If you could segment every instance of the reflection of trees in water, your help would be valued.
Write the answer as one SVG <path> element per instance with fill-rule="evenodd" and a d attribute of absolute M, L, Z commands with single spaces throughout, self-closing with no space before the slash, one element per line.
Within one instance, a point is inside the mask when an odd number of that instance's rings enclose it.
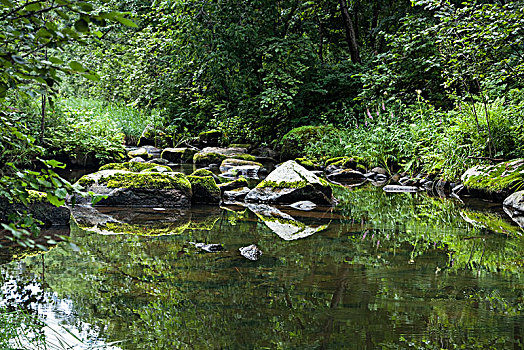
<path fill-rule="evenodd" d="M 74 229 L 72 235 L 78 245 L 86 249 L 80 252 L 59 248 L 45 256 L 46 282 L 62 296 L 72 299 L 77 318 L 102 328 L 102 335 L 111 340 L 127 340 L 123 348 L 321 348 L 326 349 L 407 348 L 410 341 L 422 349 L 436 345 L 467 344 L 471 349 L 500 339 L 502 346 L 514 344 L 523 335 L 518 308 L 523 306 L 522 277 L 508 269 L 506 275 L 489 272 L 496 258 L 511 261 L 522 255 L 522 239 L 494 235 L 465 223 L 458 215 L 455 204 L 411 195 L 387 198 L 380 192 L 341 197 L 346 204 L 321 219 L 331 222 L 326 230 L 301 240 L 283 241 L 252 213 L 221 211 L 213 220 L 214 230 L 198 229 L 209 225 L 194 225 L 177 235 L 152 237 L 125 235 L 101 236 Z M 240 257 L 238 247 L 255 242 L 265 252 L 260 261 L 252 262 Z M 203 253 L 188 245 L 188 241 L 225 244 L 226 252 L 214 254 Z M 29 271 L 41 270 L 42 261 L 34 258 L 27 260 Z M 308 224 L 318 221 L 294 216 Z M 429 340 L 432 345 L 423 345 L 422 338 Z"/>

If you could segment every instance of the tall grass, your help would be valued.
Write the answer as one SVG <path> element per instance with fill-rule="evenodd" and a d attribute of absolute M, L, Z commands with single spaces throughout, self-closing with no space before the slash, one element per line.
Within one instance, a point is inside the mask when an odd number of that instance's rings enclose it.
<path fill-rule="evenodd" d="M 405 106 L 400 105 L 390 110 L 383 104 L 367 111 L 360 119 L 359 123 L 345 129 L 340 129 L 335 137 L 329 136 L 307 146 L 304 151 L 309 157 L 324 159 L 339 156 L 360 156 L 371 166 L 383 166 L 393 171 L 420 172 L 437 174 L 447 179 L 456 179 L 468 168 L 476 164 L 489 162 L 491 158 L 508 159 L 524 157 L 524 93 L 517 90 L 509 101 L 503 98 L 492 100 L 486 105 L 481 102 L 459 102 L 454 109 L 447 111 L 438 110 L 420 98 L 416 105 Z M 489 153 L 486 109 L 489 117 L 493 139 L 496 150 Z"/>
<path fill-rule="evenodd" d="M 95 117 L 95 122 L 106 123 L 110 123 L 125 135 L 127 144 L 136 144 L 142 132 L 148 124 L 155 125 L 162 122 L 159 111 L 153 110 L 147 113 L 138 109 L 121 103 L 107 102 L 108 101 L 80 98 L 69 98 L 60 100 L 57 105 L 62 108 L 79 111 L 83 111 L 90 114 Z"/>

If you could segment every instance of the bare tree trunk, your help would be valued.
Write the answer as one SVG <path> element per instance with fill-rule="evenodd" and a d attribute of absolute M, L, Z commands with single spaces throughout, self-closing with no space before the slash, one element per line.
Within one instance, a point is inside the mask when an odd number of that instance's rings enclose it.
<path fill-rule="evenodd" d="M 341 13 L 343 19 L 346 32 L 346 36 L 349 47 L 352 63 L 360 63 L 361 61 L 359 53 L 358 44 L 357 44 L 355 31 L 353 23 L 349 14 L 347 2 L 346 0 L 340 0 Z"/>

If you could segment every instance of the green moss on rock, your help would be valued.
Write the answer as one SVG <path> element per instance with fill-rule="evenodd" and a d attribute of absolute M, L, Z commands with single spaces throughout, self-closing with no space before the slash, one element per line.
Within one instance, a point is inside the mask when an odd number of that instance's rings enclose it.
<path fill-rule="evenodd" d="M 231 158 L 248 161 L 253 161 L 253 163 L 256 159 L 256 157 L 252 155 L 248 154 L 237 154 L 239 155 L 234 155 L 229 158 Z"/>
<path fill-rule="evenodd" d="M 196 153 L 193 158 L 193 162 L 196 164 L 210 164 L 214 163 L 219 164 L 225 159 L 227 158 L 227 156 L 223 154 L 213 152 L 205 153 L 199 152 L 201 153 Z"/>
<path fill-rule="evenodd" d="M 250 144 L 231 144 L 227 147 L 236 148 L 243 148 L 248 149 L 252 147 L 252 145 Z"/>
<path fill-rule="evenodd" d="M 191 184 L 193 194 L 192 201 L 195 203 L 204 203 L 214 204 L 220 202 L 220 198 L 221 192 L 214 179 L 212 176 L 196 176 L 190 175 L 186 177 Z"/>
<path fill-rule="evenodd" d="M 110 163 L 100 167 L 99 171 L 106 170 L 125 170 L 133 172 L 140 172 L 148 170 L 153 171 L 156 169 L 164 169 L 164 171 L 172 172 L 171 168 L 167 166 L 150 163 L 128 162 L 122 163 Z"/>
<path fill-rule="evenodd" d="M 145 189 L 177 189 L 187 191 L 191 191 L 191 185 L 187 178 L 184 174 L 171 172 L 170 174 L 150 173 L 118 173 L 112 174 L 106 177 L 102 177 L 98 182 L 100 184 L 104 184 L 109 188 L 122 188 Z"/>
<path fill-rule="evenodd" d="M 302 188 L 306 186 L 307 186 L 307 181 L 287 182 L 286 181 L 278 182 L 273 181 L 263 180 L 255 187 L 260 188 L 268 188 L 266 187 L 273 188 Z"/>
<path fill-rule="evenodd" d="M 462 180 L 466 188 L 495 192 L 500 191 L 514 192 L 524 185 L 524 159 L 518 159 L 493 165 L 481 166 L 477 166 L 469 170 L 462 176 Z"/>
<path fill-rule="evenodd" d="M 201 168 L 196 170 L 191 174 L 189 175 L 194 176 L 198 176 L 200 177 L 209 176 L 213 177 L 214 175 L 215 174 L 211 171 L 210 170 Z"/>

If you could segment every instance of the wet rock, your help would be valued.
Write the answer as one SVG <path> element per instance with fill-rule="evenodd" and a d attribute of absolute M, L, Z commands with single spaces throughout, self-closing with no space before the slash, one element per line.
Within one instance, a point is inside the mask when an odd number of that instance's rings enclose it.
<path fill-rule="evenodd" d="M 128 152 L 128 157 L 130 158 L 134 158 L 138 157 L 143 158 L 150 158 L 150 156 L 146 149 L 142 147 Z"/>
<path fill-rule="evenodd" d="M 338 181 L 357 180 L 361 180 L 365 179 L 365 178 L 364 174 L 358 171 L 349 169 L 338 169 L 332 173 L 327 176 L 328 179 L 332 181 Z"/>
<path fill-rule="evenodd" d="M 226 172 L 231 169 L 240 166 L 247 166 L 262 167 L 262 164 L 254 161 L 244 160 L 242 159 L 228 158 L 223 161 L 222 162 L 220 166 L 220 171 L 222 172 Z"/>
<path fill-rule="evenodd" d="M 0 199 L 0 222 L 8 222 L 8 216 L 17 212 L 22 213 L 24 210 L 33 215 L 34 218 L 43 222 L 43 227 L 54 226 L 60 226 L 69 225 L 71 212 L 69 208 L 64 205 L 57 207 L 48 202 L 46 193 L 30 190 L 28 190 L 29 196 L 27 199 L 28 203 L 27 207 L 21 203 L 11 203 L 4 198 Z"/>
<path fill-rule="evenodd" d="M 433 189 L 434 185 L 434 181 L 429 180 L 423 183 L 423 188 L 428 191 L 431 191 Z"/>
<path fill-rule="evenodd" d="M 215 163 L 220 164 L 224 160 L 228 158 L 246 158 L 246 160 L 255 160 L 255 157 L 247 154 L 247 150 L 245 148 L 233 147 L 229 148 L 211 147 L 206 147 L 201 151 L 197 153 L 193 156 L 193 162 L 196 164 L 210 164 Z"/>
<path fill-rule="evenodd" d="M 517 159 L 492 165 L 479 165 L 469 169 L 461 176 L 461 180 L 469 194 L 481 198 L 502 201 L 509 195 L 514 192 L 517 184 L 524 182 L 524 159 Z"/>
<path fill-rule="evenodd" d="M 248 178 L 252 178 L 257 179 L 262 175 L 267 173 L 267 169 L 263 168 L 262 164 L 257 162 L 246 160 L 240 159 L 236 159 L 228 158 L 223 161 L 220 166 L 220 170 L 223 174 L 221 175 L 224 177 L 228 177 L 233 178 L 241 176 Z"/>
<path fill-rule="evenodd" d="M 255 261 L 259 259 L 262 255 L 263 254 L 261 250 L 254 244 L 248 246 L 239 248 L 240 254 L 244 257 L 250 260 Z"/>
<path fill-rule="evenodd" d="M 399 183 L 402 185 L 408 185 L 408 181 L 410 181 L 410 178 L 406 176 L 403 177 L 402 176 L 399 180 Z"/>
<path fill-rule="evenodd" d="M 192 244 L 197 248 L 209 253 L 219 252 L 224 250 L 224 247 L 220 244 L 210 244 L 200 243 L 190 242 L 188 243 Z"/>
<path fill-rule="evenodd" d="M 135 172 L 172 172 L 172 169 L 170 167 L 162 165 L 158 165 L 154 163 L 127 162 L 126 162 L 122 163 L 111 163 L 101 166 L 98 171 L 109 170 L 121 170 Z"/>
<path fill-rule="evenodd" d="M 248 181 L 244 178 L 239 178 L 232 181 L 218 185 L 222 193 L 226 192 L 224 191 L 229 191 L 240 188 L 248 187 Z"/>
<path fill-rule="evenodd" d="M 145 159 L 144 159 L 141 157 L 135 157 L 129 160 L 129 162 L 145 163 L 146 162 Z"/>
<path fill-rule="evenodd" d="M 212 176 L 198 176 L 188 175 L 187 178 L 191 184 L 192 190 L 192 203 L 199 204 L 219 204 L 221 199 L 221 192 Z"/>
<path fill-rule="evenodd" d="M 318 204 L 333 205 L 335 200 L 332 194 L 332 190 L 327 181 L 323 180 L 295 162 L 291 160 L 284 163 L 273 171 L 246 196 L 246 201 L 253 202 L 278 203 L 289 204 L 299 201 L 308 200 Z"/>
<path fill-rule="evenodd" d="M 307 169 L 311 171 L 318 170 L 322 170 L 323 167 L 320 164 L 316 163 L 309 159 L 302 157 L 300 158 L 296 158 L 295 161 L 302 166 Z"/>
<path fill-rule="evenodd" d="M 316 204 L 310 201 L 301 201 L 288 205 L 292 208 L 299 210 L 306 211 L 310 211 L 316 208 L 317 206 Z"/>
<path fill-rule="evenodd" d="M 373 172 L 368 172 L 364 174 L 364 177 L 368 179 L 373 179 L 377 174 Z"/>
<path fill-rule="evenodd" d="M 243 188 L 239 188 L 227 191 L 224 191 L 223 196 L 224 200 L 233 202 L 238 201 L 243 201 L 247 195 L 250 191 L 251 190 L 247 187 L 241 187 Z"/>
<path fill-rule="evenodd" d="M 128 152 L 128 157 L 131 158 L 140 157 L 145 159 L 160 158 L 161 151 L 162 150 L 153 146 L 146 145 L 135 150 Z"/>
<path fill-rule="evenodd" d="M 167 165 L 169 162 L 167 160 L 160 158 L 155 158 L 148 161 L 148 163 L 150 163 L 162 165 Z"/>
<path fill-rule="evenodd" d="M 254 149 L 250 152 L 258 158 L 263 158 L 272 160 L 280 158 L 278 152 L 268 147 L 260 147 L 258 148 Z"/>
<path fill-rule="evenodd" d="M 518 224 L 519 226 L 524 228 L 524 191 L 519 191 L 514 193 L 509 196 L 504 200 L 503 205 L 504 210 L 512 220 Z"/>
<path fill-rule="evenodd" d="M 376 167 L 372 169 L 371 168 L 371 172 L 375 172 L 374 173 L 387 176 L 388 172 L 385 168 L 380 167 Z"/>
<path fill-rule="evenodd" d="M 236 178 L 241 176 L 247 178 L 255 179 L 259 179 L 263 175 L 267 173 L 267 171 L 265 168 L 258 166 L 244 165 L 242 166 L 236 166 L 229 169 L 225 172 L 221 174 L 222 177 L 231 178 Z"/>
<path fill-rule="evenodd" d="M 384 182 L 388 180 L 386 179 L 388 179 L 386 175 L 381 174 L 377 174 L 374 178 L 375 181 L 378 182 Z"/>
<path fill-rule="evenodd" d="M 161 158 L 168 160 L 169 162 L 178 163 L 192 163 L 193 161 L 194 154 L 198 153 L 198 149 L 183 147 L 185 148 L 167 148 L 163 150 L 161 154 Z"/>
<path fill-rule="evenodd" d="M 410 186 L 394 185 L 388 185 L 383 188 L 385 192 L 418 192 L 419 190 L 419 188 L 414 186 Z"/>
<path fill-rule="evenodd" d="M 459 195 L 464 188 L 464 185 L 463 184 L 459 184 L 455 186 L 451 189 L 452 193 Z"/>
<path fill-rule="evenodd" d="M 78 180 L 78 184 L 85 187 L 86 191 L 91 191 L 98 195 L 107 196 L 96 204 L 102 206 L 157 207 L 190 207 L 192 194 L 191 185 L 186 176 L 180 173 L 171 172 L 163 173 L 144 172 L 138 173 L 122 170 L 103 170 L 92 174 L 86 175 Z M 85 203 L 91 199 L 77 198 L 77 203 Z"/>

